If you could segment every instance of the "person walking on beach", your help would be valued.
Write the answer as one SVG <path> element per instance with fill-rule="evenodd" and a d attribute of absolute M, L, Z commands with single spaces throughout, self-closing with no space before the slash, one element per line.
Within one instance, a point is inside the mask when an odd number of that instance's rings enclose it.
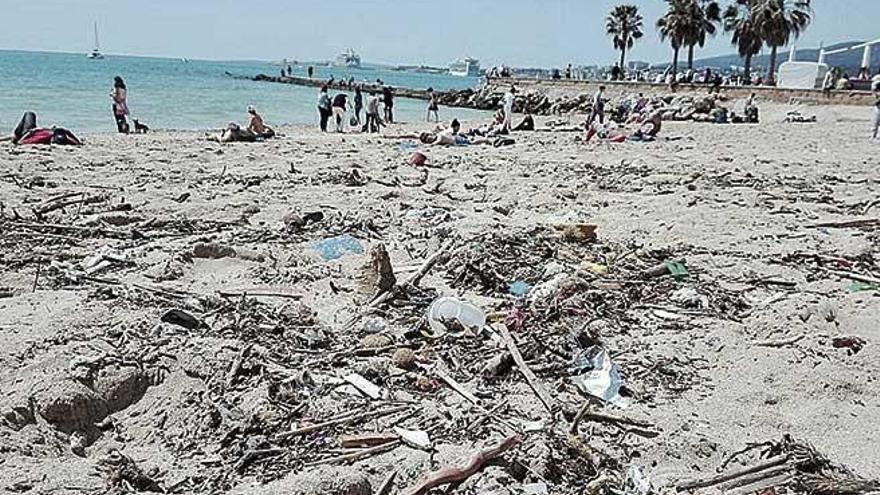
<path fill-rule="evenodd" d="M 605 85 L 599 87 L 599 88 L 594 96 L 592 103 L 592 110 L 586 124 L 588 129 L 592 126 L 594 121 L 598 118 L 600 124 L 604 124 L 605 116 L 604 111 L 605 99 L 604 101 Z"/>
<path fill-rule="evenodd" d="M 114 77 L 114 85 L 111 93 L 112 105 L 112 109 L 118 132 L 126 134 L 129 132 L 129 125 L 126 118 L 129 114 L 129 109 L 127 105 L 127 89 L 123 79 L 119 76 Z"/>
<path fill-rule="evenodd" d="M 307 70 L 308 77 L 310 80 L 313 76 L 314 72 L 314 68 L 311 66 L 309 66 Z"/>
<path fill-rule="evenodd" d="M 515 95 L 517 91 L 515 86 L 511 86 L 509 90 L 505 94 L 503 98 L 503 113 L 504 111 L 503 129 L 508 132 L 512 129 L 513 107 L 515 100 Z"/>
<path fill-rule="evenodd" d="M 344 93 L 339 93 L 333 98 L 332 105 L 332 110 L 336 124 L 336 132 L 340 133 L 344 132 L 344 125 L 347 107 L 347 99 L 348 95 Z"/>
<path fill-rule="evenodd" d="M 328 89 L 327 85 L 323 85 L 320 90 L 317 104 L 320 120 L 320 128 L 322 132 L 327 132 L 327 124 L 331 114 L 331 101 L 328 93 Z"/>
<path fill-rule="evenodd" d="M 366 101 L 366 122 L 363 127 L 363 131 L 371 133 L 378 132 L 380 127 L 379 106 L 379 100 L 374 91 L 371 91 Z"/>
<path fill-rule="evenodd" d="M 435 92 L 434 94 L 433 88 L 428 88 L 429 101 L 427 111 L 427 115 L 426 120 L 430 123 L 431 119 L 432 114 L 434 118 L 434 122 L 439 122 L 439 108 Z"/>
<path fill-rule="evenodd" d="M 389 86 L 383 86 L 383 101 L 384 105 L 385 121 L 389 123 L 394 123 L 393 114 L 393 89 Z"/>
<path fill-rule="evenodd" d="M 356 84 L 354 91 L 354 114 L 355 120 L 358 126 L 362 124 L 360 115 L 363 108 L 363 96 L 360 84 Z"/>

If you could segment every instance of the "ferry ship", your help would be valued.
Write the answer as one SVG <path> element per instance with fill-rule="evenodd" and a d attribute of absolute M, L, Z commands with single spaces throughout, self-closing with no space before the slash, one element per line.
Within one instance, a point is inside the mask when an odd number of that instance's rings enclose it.
<path fill-rule="evenodd" d="M 478 59 L 468 58 L 464 58 L 449 65 L 449 74 L 462 77 L 480 77 L 480 65 Z"/>
<path fill-rule="evenodd" d="M 361 64 L 361 59 L 359 55 L 352 49 L 348 49 L 337 57 L 335 61 L 335 66 L 340 67 L 359 68 Z"/>

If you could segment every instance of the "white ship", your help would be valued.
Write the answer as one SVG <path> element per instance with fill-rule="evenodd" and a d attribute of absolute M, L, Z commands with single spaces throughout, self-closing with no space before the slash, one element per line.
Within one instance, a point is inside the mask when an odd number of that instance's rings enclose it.
<path fill-rule="evenodd" d="M 361 59 L 359 55 L 352 49 L 348 49 L 339 55 L 336 59 L 334 65 L 340 67 L 359 68 L 361 64 Z"/>
<path fill-rule="evenodd" d="M 100 47 L 99 43 L 97 23 L 95 21 L 94 28 L 94 42 L 95 42 L 93 50 L 88 54 L 88 59 L 103 59 L 104 57 L 100 51 Z"/>
<path fill-rule="evenodd" d="M 469 57 L 453 62 L 449 67 L 449 74 L 462 77 L 480 77 L 480 65 L 478 60 Z"/>

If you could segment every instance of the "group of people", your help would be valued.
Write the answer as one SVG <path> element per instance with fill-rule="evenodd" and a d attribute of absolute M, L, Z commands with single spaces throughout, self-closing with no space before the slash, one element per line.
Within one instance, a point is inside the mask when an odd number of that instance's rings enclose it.
<path fill-rule="evenodd" d="M 384 85 L 382 89 L 382 99 L 384 115 L 380 117 L 379 108 L 380 99 L 374 90 L 370 90 L 365 102 L 361 85 L 354 85 L 353 115 L 349 121 L 350 126 L 360 127 L 363 132 L 374 133 L 379 131 L 381 127 L 387 123 L 394 123 L 394 99 L 393 88 Z M 329 122 L 331 117 L 335 118 L 336 132 L 340 133 L 344 132 L 347 113 L 349 108 L 348 93 L 339 93 L 331 98 L 329 94 L 329 84 L 323 84 L 318 93 L 317 108 L 319 116 L 319 127 L 322 132 L 327 132 Z M 365 121 L 361 121 L 361 112 L 365 112 Z"/>

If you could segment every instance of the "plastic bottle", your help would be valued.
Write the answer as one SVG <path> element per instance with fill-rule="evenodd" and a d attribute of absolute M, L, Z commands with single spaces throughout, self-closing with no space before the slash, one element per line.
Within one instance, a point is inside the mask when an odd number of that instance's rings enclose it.
<path fill-rule="evenodd" d="M 439 334 L 445 332 L 446 328 L 443 322 L 453 320 L 457 321 L 464 327 L 479 331 L 485 326 L 486 320 L 486 315 L 481 309 L 475 306 L 457 299 L 449 297 L 441 297 L 433 302 L 428 311 L 428 322 L 432 329 Z"/>

